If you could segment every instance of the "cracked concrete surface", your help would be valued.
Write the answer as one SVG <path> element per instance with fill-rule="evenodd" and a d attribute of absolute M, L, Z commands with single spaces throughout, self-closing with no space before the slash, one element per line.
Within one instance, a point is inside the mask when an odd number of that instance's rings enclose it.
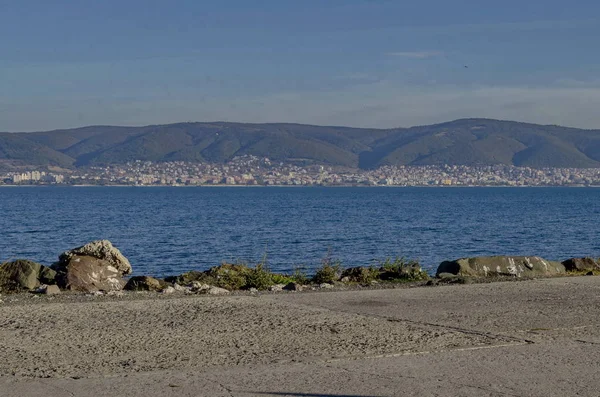
<path fill-rule="evenodd" d="M 180 396 L 537 396 L 600 396 L 600 277 L 581 277 L 498 283 L 347 292 L 291 293 L 253 297 L 150 299 L 135 300 L 25 303 L 0 306 L 0 396 Z"/>

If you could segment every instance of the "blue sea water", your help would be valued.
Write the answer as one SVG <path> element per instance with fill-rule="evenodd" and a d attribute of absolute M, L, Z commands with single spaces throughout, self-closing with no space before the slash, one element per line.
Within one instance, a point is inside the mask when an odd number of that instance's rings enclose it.
<path fill-rule="evenodd" d="M 62 251 L 96 239 L 109 239 L 129 258 L 137 275 L 146 274 L 160 276 L 175 274 L 194 269 L 203 270 L 225 261 L 257 262 L 266 254 L 270 269 L 289 273 L 298 265 L 314 270 L 328 253 L 346 266 L 370 265 L 389 256 L 402 256 L 420 261 L 427 270 L 434 271 L 440 261 L 468 256 L 501 254 L 542 256 L 548 259 L 563 259 L 576 256 L 600 256 L 600 188 L 261 188 L 203 187 L 7 187 L 0 189 L 0 261 L 16 258 L 27 258 L 47 264 L 52 263 Z"/>

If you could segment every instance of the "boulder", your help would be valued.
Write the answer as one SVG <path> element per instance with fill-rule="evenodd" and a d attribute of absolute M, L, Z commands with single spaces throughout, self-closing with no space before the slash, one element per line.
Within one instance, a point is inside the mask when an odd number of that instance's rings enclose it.
<path fill-rule="evenodd" d="M 600 262 L 592 258 L 587 257 L 583 258 L 573 258 L 566 260 L 562 262 L 567 272 L 587 272 L 596 270 L 600 270 Z"/>
<path fill-rule="evenodd" d="M 59 264 L 67 264 L 73 258 L 77 256 L 86 256 L 96 258 L 104 261 L 108 263 L 122 275 L 132 274 L 132 269 L 131 264 L 125 256 L 107 240 L 98 240 L 64 252 L 59 257 Z"/>
<path fill-rule="evenodd" d="M 49 268 L 38 263 L 27 260 L 18 259 L 12 262 L 8 262 L 0 265 L 0 291 L 9 292 L 14 292 L 35 290 L 42 284 L 55 284 L 56 272 Z"/>
<path fill-rule="evenodd" d="M 137 276 L 129 279 L 127 283 L 124 288 L 125 290 L 134 291 L 150 291 L 159 292 L 163 290 L 166 286 L 165 282 L 152 277 L 146 276 Z"/>
<path fill-rule="evenodd" d="M 77 255 L 71 257 L 66 264 L 62 263 L 58 268 L 57 283 L 61 288 L 76 291 L 88 292 L 105 291 L 114 291 L 123 289 L 124 284 L 121 271 L 115 268 L 110 262 L 90 256 L 83 256 Z"/>
<path fill-rule="evenodd" d="M 441 263 L 436 271 L 436 277 L 443 273 L 449 273 L 453 275 L 464 276 L 484 277 L 503 276 L 528 277 L 560 275 L 565 273 L 565 266 L 559 262 L 545 260 L 538 257 L 512 256 L 494 256 L 490 257 L 482 257 L 464 258 L 452 261 L 446 261 Z"/>

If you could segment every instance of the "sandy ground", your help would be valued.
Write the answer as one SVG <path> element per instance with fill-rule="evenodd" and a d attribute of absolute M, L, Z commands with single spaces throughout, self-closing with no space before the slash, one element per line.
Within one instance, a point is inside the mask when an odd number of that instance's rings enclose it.
<path fill-rule="evenodd" d="M 131 295 L 125 298 L 98 298 L 66 296 L 50 299 L 23 295 L 4 300 L 0 307 L 0 397 L 27 396 L 301 396 L 564 396 L 569 395 L 600 396 L 600 277 L 571 277 L 517 282 L 341 292 L 288 293 L 230 297 Z"/>

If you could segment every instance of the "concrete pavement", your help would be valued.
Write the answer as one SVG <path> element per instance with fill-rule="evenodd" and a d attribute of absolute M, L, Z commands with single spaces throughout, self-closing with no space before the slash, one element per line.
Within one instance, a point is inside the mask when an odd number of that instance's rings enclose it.
<path fill-rule="evenodd" d="M 55 397 L 63 396 L 403 396 L 600 396 L 600 277 L 568 277 L 515 282 L 343 292 L 291 293 L 245 298 L 216 298 L 192 298 L 193 304 L 210 305 L 212 315 L 223 309 L 217 301 L 250 313 L 254 319 L 263 308 L 270 313 L 255 324 L 265 332 L 256 360 L 240 360 L 240 364 L 226 361 L 213 362 L 207 359 L 199 365 L 190 364 L 143 371 L 112 370 L 106 373 L 80 377 L 57 376 L 44 379 L 9 375 L 5 369 L 0 377 L 0 397 L 33 396 Z M 314 344 L 318 351 L 307 348 L 296 350 L 289 354 L 276 348 L 289 350 L 298 343 Z M 16 332 L 26 337 L 30 329 L 17 328 L 0 335 L 8 338 Z M 0 349 L 0 358 L 11 359 L 12 349 Z M 184 298 L 169 305 L 189 305 Z M 233 347 L 227 354 L 234 356 L 240 353 Z M 49 304 L 43 309 L 55 316 Z M 40 366 L 49 365 L 41 358 Z M 326 337 L 327 344 L 317 344 Z M 350 343 L 363 345 L 355 349 Z M 294 340 L 285 345 L 285 338 Z M 162 341 L 169 337 L 159 334 Z"/>

